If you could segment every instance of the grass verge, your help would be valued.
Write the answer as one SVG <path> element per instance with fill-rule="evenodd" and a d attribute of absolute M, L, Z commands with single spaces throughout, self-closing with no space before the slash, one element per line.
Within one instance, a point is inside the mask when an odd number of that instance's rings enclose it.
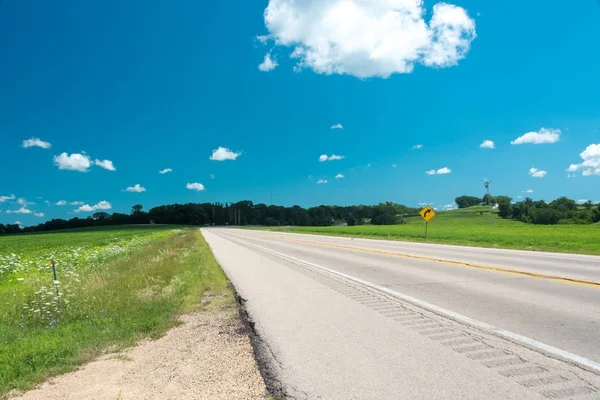
<path fill-rule="evenodd" d="M 165 234 L 133 251 L 81 272 L 70 286 L 71 296 L 67 298 L 62 296 L 44 304 L 53 304 L 54 319 L 40 319 L 37 313 L 28 314 L 22 310 L 32 298 L 39 296 L 34 287 L 18 286 L 16 282 L 0 282 L 4 295 L 0 303 L 0 398 L 13 389 L 28 389 L 51 376 L 72 370 L 78 365 L 109 351 L 117 351 L 134 344 L 142 338 L 159 337 L 176 324 L 179 315 L 201 309 L 224 305 L 236 307 L 232 288 L 199 231 L 188 229 Z M 211 298 L 211 302 L 202 302 L 206 298 Z"/>
<path fill-rule="evenodd" d="M 485 208 L 472 208 L 438 213 L 436 217 L 429 223 L 427 242 L 435 243 L 495 248 L 600 255 L 600 224 L 586 225 L 534 225 L 498 218 L 496 214 L 491 214 L 491 224 L 489 223 L 490 216 Z M 424 242 L 425 222 L 419 217 L 410 217 L 405 225 L 379 226 L 372 225 L 352 226 L 267 228 L 272 230 L 303 233 L 407 241 Z"/>

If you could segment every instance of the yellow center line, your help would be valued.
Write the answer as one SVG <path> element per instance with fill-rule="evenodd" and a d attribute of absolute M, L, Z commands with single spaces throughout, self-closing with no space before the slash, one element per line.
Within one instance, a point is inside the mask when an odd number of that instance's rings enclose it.
<path fill-rule="evenodd" d="M 483 265 L 479 264 L 422 256 L 372 249 L 368 249 L 342 245 L 318 242 L 306 240 L 283 238 L 275 236 L 265 236 L 268 238 L 279 240 L 320 246 L 340 249 L 358 252 L 362 252 L 411 259 L 440 263 L 456 266 L 496 272 L 528 277 L 532 278 L 550 280 L 559 282 L 596 288 L 600 289 L 600 282 L 597 281 L 566 277 L 526 271 L 507 268 Z"/>

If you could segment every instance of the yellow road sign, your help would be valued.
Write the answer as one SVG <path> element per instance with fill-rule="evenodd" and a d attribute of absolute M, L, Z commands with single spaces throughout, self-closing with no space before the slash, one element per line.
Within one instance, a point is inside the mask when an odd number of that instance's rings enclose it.
<path fill-rule="evenodd" d="M 436 213 L 435 212 L 430 206 L 426 206 L 423 210 L 420 211 L 420 214 L 425 221 L 428 222 L 435 217 Z"/>

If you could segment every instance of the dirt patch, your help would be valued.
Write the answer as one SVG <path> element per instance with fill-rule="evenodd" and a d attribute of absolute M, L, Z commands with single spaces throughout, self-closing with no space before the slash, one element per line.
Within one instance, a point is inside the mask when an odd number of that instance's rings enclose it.
<path fill-rule="evenodd" d="M 224 311 L 199 313 L 183 316 L 181 325 L 171 330 L 163 337 L 155 341 L 148 341 L 120 353 L 107 355 L 82 367 L 77 371 L 53 378 L 36 389 L 10 399 L 42 399 L 46 400 L 69 399 L 209 399 L 265 399 L 265 385 L 255 362 L 251 342 L 235 310 Z"/>

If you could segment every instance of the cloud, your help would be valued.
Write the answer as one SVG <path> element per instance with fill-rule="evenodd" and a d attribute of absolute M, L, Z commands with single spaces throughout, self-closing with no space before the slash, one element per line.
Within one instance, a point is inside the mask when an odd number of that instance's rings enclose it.
<path fill-rule="evenodd" d="M 112 208 L 112 206 L 109 202 L 105 201 L 100 201 L 100 202 L 93 206 L 91 206 L 87 204 L 81 205 L 78 209 L 74 210 L 75 213 L 86 212 L 92 212 L 98 210 L 108 210 Z"/>
<path fill-rule="evenodd" d="M 71 202 L 68 204 L 76 206 L 77 205 L 83 205 L 84 203 L 80 201 L 75 201 Z"/>
<path fill-rule="evenodd" d="M 44 213 L 34 213 L 34 216 L 37 217 L 44 217 Z"/>
<path fill-rule="evenodd" d="M 317 184 L 327 184 L 328 182 L 328 181 L 323 179 L 319 179 L 317 182 Z"/>
<path fill-rule="evenodd" d="M 23 140 L 22 145 L 22 147 L 26 148 L 33 147 L 39 147 L 44 149 L 48 149 L 51 148 L 51 144 L 48 142 L 42 141 L 41 139 L 37 138 L 32 138 L 27 140 Z"/>
<path fill-rule="evenodd" d="M 590 200 L 586 199 L 580 199 L 576 201 L 577 204 L 582 205 L 588 202 Z"/>
<path fill-rule="evenodd" d="M 147 190 L 139 184 L 137 184 L 132 187 L 129 187 L 122 191 L 129 192 L 134 192 L 139 193 L 144 192 Z"/>
<path fill-rule="evenodd" d="M 227 148 L 222 147 L 218 147 L 220 148 L 213 150 L 213 152 L 209 159 L 211 160 L 218 161 L 235 160 L 243 153 L 239 152 L 234 152 Z"/>
<path fill-rule="evenodd" d="M 0 196 L 0 203 L 5 203 L 3 202 L 10 200 L 14 200 L 16 195 L 12 194 L 8 196 Z"/>
<path fill-rule="evenodd" d="M 22 228 L 22 223 L 19 221 L 15 221 L 14 224 L 16 225 L 20 225 L 18 226 Z"/>
<path fill-rule="evenodd" d="M 522 191 L 522 193 L 531 193 L 535 192 L 531 189 L 526 190 Z"/>
<path fill-rule="evenodd" d="M 112 206 L 109 202 L 105 201 L 101 201 L 94 206 L 92 207 L 96 210 L 107 210 L 112 208 Z"/>
<path fill-rule="evenodd" d="M 270 53 L 266 53 L 264 60 L 258 67 L 259 70 L 263 72 L 268 72 L 274 70 L 278 65 L 277 61 L 272 58 Z"/>
<path fill-rule="evenodd" d="M 573 173 L 581 170 L 583 176 L 600 175 L 600 143 L 589 145 L 580 155 L 583 161 L 578 164 L 574 164 L 570 165 L 567 171 Z M 575 177 L 575 174 L 572 175 Z"/>
<path fill-rule="evenodd" d="M 216 178 L 214 174 L 209 174 L 210 179 L 215 179 Z"/>
<path fill-rule="evenodd" d="M 429 202 L 419 202 L 418 205 L 424 207 L 428 205 L 432 205 L 435 203 Z"/>
<path fill-rule="evenodd" d="M 442 208 L 447 211 L 457 209 L 458 207 L 459 206 L 455 203 L 451 203 L 443 206 Z"/>
<path fill-rule="evenodd" d="M 93 212 L 95 209 L 93 207 L 86 204 L 83 205 L 74 211 L 77 213 L 82 212 Z"/>
<path fill-rule="evenodd" d="M 342 124 L 339 123 L 334 125 L 329 129 L 335 130 L 338 129 L 343 130 L 344 128 Z"/>
<path fill-rule="evenodd" d="M 547 175 L 547 171 L 537 169 L 532 167 L 529 171 L 529 173 L 532 177 L 537 178 L 542 178 L 546 176 Z"/>
<path fill-rule="evenodd" d="M 484 140 L 480 145 L 479 147 L 482 148 L 491 149 L 495 149 L 495 142 L 490 140 Z"/>
<path fill-rule="evenodd" d="M 116 169 L 114 166 L 113 162 L 109 160 L 102 160 L 96 159 L 94 162 L 94 164 L 103 168 L 110 171 L 116 171 Z"/>
<path fill-rule="evenodd" d="M 425 172 L 428 175 L 441 175 L 450 174 L 452 171 L 453 170 L 447 167 L 444 167 L 437 170 L 429 170 Z"/>
<path fill-rule="evenodd" d="M 420 149 L 424 146 L 422 144 L 418 144 L 414 146 L 413 145 L 412 149 Z"/>
<path fill-rule="evenodd" d="M 255 37 L 257 41 L 261 43 L 262 44 L 266 44 L 268 42 L 269 38 L 269 36 L 267 35 L 259 35 Z"/>
<path fill-rule="evenodd" d="M 47 200 L 45 200 L 44 203 L 49 206 L 51 205 L 51 202 Z"/>
<path fill-rule="evenodd" d="M 83 172 L 88 172 L 91 165 L 91 160 L 88 156 L 84 154 L 80 154 L 76 153 L 69 155 L 64 152 L 58 156 L 54 156 L 54 164 L 57 165 L 60 170 L 69 170 Z"/>
<path fill-rule="evenodd" d="M 61 200 L 57 202 L 56 205 L 57 206 L 63 206 L 67 204 L 67 202 L 63 200 Z"/>
<path fill-rule="evenodd" d="M 332 156 L 327 156 L 326 154 L 319 156 L 319 161 L 321 162 L 330 161 L 341 160 L 345 158 L 345 156 L 341 156 L 334 154 L 330 155 Z"/>
<path fill-rule="evenodd" d="M 475 21 L 469 17 L 465 9 L 442 2 L 435 5 L 432 12 L 424 8 L 422 0 L 349 1 L 345 0 L 270 0 L 264 14 L 265 25 L 276 45 L 292 48 L 290 58 L 297 60 L 295 71 L 306 67 L 320 74 L 346 74 L 361 78 L 378 77 L 386 78 L 395 73 L 411 73 L 417 63 L 430 67 L 441 68 L 455 65 L 469 53 L 471 43 L 476 37 Z M 425 15 L 432 15 L 428 23 L 424 19 Z"/>
<path fill-rule="evenodd" d="M 25 207 L 21 207 L 20 209 L 16 210 L 7 210 L 6 213 L 11 214 L 30 214 L 33 212 Z"/>
<path fill-rule="evenodd" d="M 342 179 L 346 177 L 342 174 L 340 173 L 334 177 L 336 178 L 334 179 Z"/>
<path fill-rule="evenodd" d="M 537 132 L 529 132 L 510 142 L 514 145 L 529 144 L 549 144 L 558 142 L 560 139 L 561 131 L 558 129 L 550 129 L 542 128 Z"/>
<path fill-rule="evenodd" d="M 17 200 L 17 204 L 24 206 L 36 204 L 35 202 L 29 202 L 24 198 L 18 198 Z"/>
<path fill-rule="evenodd" d="M 163 175 L 169 173 L 171 173 L 173 170 L 170 168 L 166 168 L 164 169 L 160 171 L 159 170 L 159 174 Z"/>
<path fill-rule="evenodd" d="M 188 183 L 186 186 L 186 188 L 190 190 L 201 191 L 205 190 L 205 186 L 200 183 Z"/>

